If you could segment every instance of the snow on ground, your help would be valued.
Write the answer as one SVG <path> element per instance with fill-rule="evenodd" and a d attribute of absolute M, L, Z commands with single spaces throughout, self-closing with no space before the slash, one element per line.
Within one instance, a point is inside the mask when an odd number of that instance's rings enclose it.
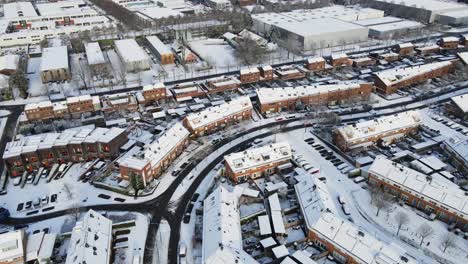
<path fill-rule="evenodd" d="M 156 242 L 153 249 L 153 264 L 167 264 L 168 259 L 167 259 L 169 247 L 170 233 L 170 227 L 166 219 L 162 219 L 160 222 L 157 234 L 156 235 Z"/>
<path fill-rule="evenodd" d="M 234 50 L 228 43 L 221 39 L 204 39 L 190 42 L 190 45 L 194 50 L 197 53 L 206 61 L 211 65 L 215 67 L 224 68 L 227 70 L 227 67 L 233 69 L 240 64 L 239 63 L 234 54 Z"/>
<path fill-rule="evenodd" d="M 382 211 L 380 212 L 379 216 L 376 216 L 377 209 L 371 203 L 371 199 L 369 193 L 364 190 L 360 190 L 353 193 L 354 200 L 358 202 L 363 212 L 376 223 L 384 228 L 389 232 L 393 232 L 396 236 L 397 226 L 395 222 L 395 216 L 399 211 L 409 216 L 410 221 L 408 225 L 403 226 L 399 234 L 399 236 L 404 238 L 406 240 L 410 240 L 413 245 L 418 248 L 421 240 L 420 236 L 417 234 L 417 230 L 421 225 L 425 223 L 429 225 L 434 229 L 434 233 L 423 241 L 424 242 L 420 249 L 421 250 L 431 252 L 428 254 L 435 254 L 442 263 L 466 263 L 468 256 L 468 241 L 459 236 L 456 236 L 456 246 L 453 248 L 448 248 L 444 254 L 441 243 L 443 236 L 448 232 L 446 224 L 440 221 L 430 221 L 416 214 L 416 209 L 410 207 L 406 205 L 402 207 L 397 204 L 391 206 L 386 212 Z"/>
<path fill-rule="evenodd" d="M 27 69 L 27 77 L 29 80 L 29 87 L 28 91 L 31 97 L 34 97 L 43 95 L 47 95 L 47 91 L 45 87 L 42 83 L 40 76 L 40 66 L 42 59 L 39 57 L 28 58 Z"/>

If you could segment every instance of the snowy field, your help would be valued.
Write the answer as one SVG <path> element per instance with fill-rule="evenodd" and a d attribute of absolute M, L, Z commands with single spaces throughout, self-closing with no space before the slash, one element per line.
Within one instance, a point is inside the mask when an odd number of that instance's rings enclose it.
<path fill-rule="evenodd" d="M 194 50 L 197 53 L 206 61 L 211 65 L 215 67 L 221 68 L 224 70 L 233 70 L 240 65 L 239 61 L 235 58 L 234 49 L 228 44 L 221 39 L 204 39 L 190 42 L 190 45 Z"/>

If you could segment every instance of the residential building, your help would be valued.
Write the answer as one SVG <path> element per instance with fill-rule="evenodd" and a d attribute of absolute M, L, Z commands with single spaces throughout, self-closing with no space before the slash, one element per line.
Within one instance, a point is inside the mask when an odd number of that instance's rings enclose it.
<path fill-rule="evenodd" d="M 308 58 L 306 64 L 307 69 L 310 71 L 315 72 L 324 70 L 326 65 L 326 62 L 324 58 L 319 56 L 315 56 L 317 57 Z"/>
<path fill-rule="evenodd" d="M 20 56 L 15 54 L 8 54 L 6 55 L 0 56 L 0 74 L 7 75 L 9 76 L 17 72 Z"/>
<path fill-rule="evenodd" d="M 375 80 L 376 91 L 381 94 L 385 95 L 389 95 L 394 93 L 401 88 L 426 81 L 426 80 L 443 76 L 453 72 L 455 69 L 454 63 L 447 61 L 440 62 L 436 62 L 415 66 L 403 68 L 394 68 L 378 72 L 379 73 L 374 74 Z"/>
<path fill-rule="evenodd" d="M 206 93 L 197 82 L 186 82 L 188 83 L 183 83 L 175 85 L 171 90 L 172 93 L 177 102 L 180 102 L 192 100 L 192 99 L 197 97 L 204 96 Z"/>
<path fill-rule="evenodd" d="M 447 49 L 451 50 L 452 49 L 457 49 L 460 41 L 461 40 L 457 37 L 451 36 L 453 37 L 444 37 L 437 41 L 437 43 L 441 48 L 442 49 Z M 468 9 L 467 12 L 468 13 Z M 467 15 L 468 18 L 468 14 Z"/>
<path fill-rule="evenodd" d="M 146 41 L 150 50 L 158 59 L 162 65 L 171 64 L 175 63 L 174 62 L 174 55 L 170 48 L 165 45 L 157 36 L 148 36 L 150 37 L 146 37 Z"/>
<path fill-rule="evenodd" d="M 26 104 L 24 110 L 26 117 L 29 121 L 38 121 L 50 119 L 55 118 L 60 118 L 67 117 L 70 115 L 75 115 L 87 112 L 95 112 L 101 110 L 101 104 L 100 100 L 98 96 L 82 95 L 83 96 L 69 97 L 65 101 L 61 101 L 52 103 L 51 101 L 44 101 L 37 103 L 32 103 Z"/>
<path fill-rule="evenodd" d="M 358 58 L 354 58 L 352 59 L 352 63 L 353 67 L 368 67 L 373 65 L 376 64 L 376 61 L 373 59 L 369 57 L 360 57 Z"/>
<path fill-rule="evenodd" d="M 228 77 L 226 76 L 221 76 L 223 77 L 218 77 L 212 78 L 207 80 L 207 84 L 208 92 L 211 93 L 216 93 L 225 91 L 229 90 L 233 90 L 239 88 L 241 85 L 241 81 L 235 78 Z"/>
<path fill-rule="evenodd" d="M 92 112 L 97 111 L 101 109 L 101 105 L 99 97 L 100 96 L 82 95 L 81 96 L 69 97 L 66 99 L 66 103 L 68 110 L 69 113 L 73 115 L 75 114 L 79 114 L 87 112 Z"/>
<path fill-rule="evenodd" d="M 7 143 L 3 155 L 3 159 L 10 174 L 13 177 L 21 175 L 25 171 L 31 171 L 39 169 L 42 166 L 48 168 L 57 163 L 72 162 L 80 162 L 99 158 L 104 159 L 109 159 L 117 157 L 120 152 L 119 148 L 127 142 L 127 135 L 125 130 L 120 128 L 105 128 L 79 127 L 65 130 L 59 133 L 47 133 L 24 137 Z"/>
<path fill-rule="evenodd" d="M 112 250 L 111 246 L 113 241 L 112 228 L 112 221 L 93 210 L 89 210 L 81 221 L 77 222 L 71 233 L 70 243 L 67 252 L 67 256 L 65 264 L 88 263 L 96 263 L 109 264 L 111 263 L 111 257 Z"/>
<path fill-rule="evenodd" d="M 331 55 L 330 63 L 333 67 L 348 66 L 352 64 L 352 63 L 347 54 L 343 53 L 334 53 L 332 54 Z"/>
<path fill-rule="evenodd" d="M 437 218 L 450 224 L 454 224 L 464 231 L 468 231 L 468 198 L 458 185 L 452 182 L 437 177 L 437 175 L 431 176 L 422 173 L 397 163 L 382 156 L 377 156 L 368 171 L 369 183 L 377 186 L 396 195 L 407 204 L 415 207 L 429 214 L 435 214 Z"/>
<path fill-rule="evenodd" d="M 401 43 L 395 46 L 394 46 L 392 50 L 397 53 L 401 56 L 409 56 L 413 54 L 414 50 L 414 46 L 412 43 L 408 42 L 409 43 Z"/>
<path fill-rule="evenodd" d="M 275 69 L 275 72 L 278 77 L 282 80 L 286 80 L 299 79 L 304 78 L 306 74 L 302 71 L 296 68 L 295 66 L 290 65 L 288 66 L 282 66 L 278 68 Z"/>
<path fill-rule="evenodd" d="M 288 162 L 291 158 L 292 154 L 290 145 L 284 141 L 279 143 L 271 144 L 265 146 L 234 153 L 224 156 L 224 158 L 226 169 L 226 176 L 236 183 L 241 183 L 250 179 L 254 180 L 265 175 L 270 175 L 275 172 L 277 167 Z"/>
<path fill-rule="evenodd" d="M 451 98 L 449 102 L 445 104 L 445 109 L 449 115 L 453 115 L 464 120 L 468 120 L 468 94 L 464 94 L 464 95 L 455 96 Z"/>
<path fill-rule="evenodd" d="M 162 100 L 167 98 L 167 89 L 163 83 L 157 83 L 149 85 L 144 85 L 142 93 L 144 98 L 145 104 L 149 104 L 158 101 Z"/>
<path fill-rule="evenodd" d="M 221 186 L 213 191 L 204 201 L 203 212 L 202 254 L 202 263 L 207 264 L 217 264 L 221 263 L 228 264 L 259 264 L 256 260 L 243 250 L 242 232 L 240 222 L 239 204 L 237 196 Z"/>
<path fill-rule="evenodd" d="M 123 111 L 134 112 L 138 110 L 138 103 L 134 93 L 128 92 L 124 93 L 110 94 L 101 96 L 102 111 L 106 113 L 116 112 Z"/>
<path fill-rule="evenodd" d="M 148 70 L 150 69 L 150 60 L 143 48 L 139 46 L 137 42 L 133 39 L 124 39 L 122 40 L 117 40 L 114 42 L 116 51 L 120 58 L 125 68 L 126 72 L 136 72 Z"/>
<path fill-rule="evenodd" d="M 365 99 L 369 97 L 373 89 L 373 85 L 369 83 L 347 82 L 339 84 L 326 85 L 306 86 L 271 88 L 267 88 L 257 89 L 256 91 L 261 113 L 272 113 L 284 111 L 290 111 L 303 110 L 308 106 L 315 105 L 332 104 L 355 99 Z"/>
<path fill-rule="evenodd" d="M 240 72 L 240 78 L 239 78 L 242 83 L 242 84 L 253 83 L 258 82 L 260 79 L 260 72 L 258 68 L 249 68 L 245 69 L 241 69 Z"/>
<path fill-rule="evenodd" d="M 440 51 L 440 46 L 433 44 L 434 45 L 420 46 L 416 47 L 415 50 L 419 55 L 427 55 L 437 53 Z"/>
<path fill-rule="evenodd" d="M 405 135 L 417 132 L 422 123 L 422 119 L 419 112 L 416 110 L 409 111 L 382 117 L 376 119 L 364 121 L 351 125 L 340 127 L 334 130 L 333 137 L 334 135 L 333 141 L 339 148 L 345 151 L 361 148 L 365 148 L 374 144 L 381 140 L 385 142 L 390 143 Z"/>
<path fill-rule="evenodd" d="M 181 123 L 176 123 L 161 136 L 148 145 L 147 145 L 141 150 L 131 155 L 125 155 L 117 161 L 120 169 L 120 178 L 129 181 L 132 175 L 139 177 L 145 186 L 149 182 L 155 178 L 159 177 L 185 149 L 189 142 L 189 131 L 183 127 Z"/>
<path fill-rule="evenodd" d="M 383 60 L 387 62 L 392 62 L 396 61 L 400 59 L 400 55 L 397 53 L 393 52 L 389 52 L 387 53 L 383 53 L 378 55 L 378 59 L 381 60 Z"/>
<path fill-rule="evenodd" d="M 446 140 L 442 145 L 442 149 L 451 157 L 450 161 L 454 167 L 455 167 L 460 170 L 458 171 L 464 172 L 468 171 L 468 139 L 464 139 L 453 138 Z"/>
<path fill-rule="evenodd" d="M 24 236 L 24 232 L 21 228 L 20 230 L 13 231 L 2 234 L 0 234 L 0 263 L 5 264 L 25 264 L 25 253 Z"/>
<path fill-rule="evenodd" d="M 107 74 L 107 63 L 102 52 L 98 42 L 89 42 L 91 43 L 87 43 L 83 46 L 85 47 L 85 52 L 87 60 L 90 70 L 93 75 L 103 75 Z"/>
<path fill-rule="evenodd" d="M 205 2 L 207 6 L 212 7 L 210 8 L 221 10 L 231 8 L 232 6 L 231 2 L 228 0 L 206 0 Z"/>
<path fill-rule="evenodd" d="M 32 121 L 37 120 L 45 120 L 55 118 L 54 107 L 51 101 L 41 101 L 43 102 L 36 103 L 32 103 L 25 105 L 24 111 L 26 116 L 28 120 Z"/>
<path fill-rule="evenodd" d="M 188 115 L 183 121 L 184 124 L 187 128 L 195 137 L 209 134 L 226 127 L 234 123 L 251 118 L 252 108 L 252 104 L 248 96 L 244 96 L 232 100 L 229 102 L 216 106 L 214 106 L 200 112 Z"/>
<path fill-rule="evenodd" d="M 55 47 L 44 48 L 42 52 L 42 58 L 40 68 L 40 73 L 42 82 L 45 83 L 55 81 L 62 81 L 69 80 L 71 77 L 68 58 L 68 53 L 67 46 L 61 46 Z"/>
<path fill-rule="evenodd" d="M 259 67 L 260 74 L 262 82 L 263 81 L 269 81 L 274 79 L 274 77 L 273 68 L 269 65 L 265 65 L 267 66 L 263 66 Z"/>

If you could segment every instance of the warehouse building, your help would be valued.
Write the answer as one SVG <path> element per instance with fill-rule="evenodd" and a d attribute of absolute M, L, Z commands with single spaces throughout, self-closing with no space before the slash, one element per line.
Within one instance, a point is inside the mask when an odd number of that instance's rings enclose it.
<path fill-rule="evenodd" d="M 369 26 L 369 36 L 380 39 L 392 38 L 396 38 L 415 31 L 424 27 L 424 25 L 418 22 L 414 21 L 401 21 L 395 22 L 385 24 L 375 25 Z"/>
<path fill-rule="evenodd" d="M 226 169 L 226 176 L 236 183 L 241 183 L 250 179 L 254 180 L 262 177 L 265 175 L 270 175 L 275 172 L 277 167 L 288 162 L 292 156 L 291 148 L 289 144 L 285 142 L 279 142 L 281 143 L 270 144 L 265 146 L 234 153 L 224 156 L 224 158 Z"/>
<path fill-rule="evenodd" d="M 40 72 L 42 83 L 57 81 L 62 81 L 69 80 L 71 77 L 69 65 L 68 53 L 67 46 L 60 46 L 58 47 L 54 47 L 44 48 L 42 52 L 42 56 L 40 68 Z"/>
<path fill-rule="evenodd" d="M 146 37 L 146 40 L 150 49 L 153 54 L 157 57 L 161 64 L 165 65 L 168 64 L 173 64 L 174 62 L 174 55 L 170 48 L 169 48 L 156 36 L 148 36 L 150 37 Z"/>
<path fill-rule="evenodd" d="M 249 119 L 251 118 L 253 107 L 249 97 L 245 96 L 234 99 L 229 102 L 216 106 L 214 106 L 200 112 L 188 115 L 183 121 L 184 124 L 194 136 L 201 136 L 209 134 L 224 128 L 236 122 Z"/>
<path fill-rule="evenodd" d="M 107 264 L 111 263 L 111 256 L 112 250 L 111 246 L 113 241 L 112 226 L 112 221 L 93 210 L 89 210 L 81 221 L 77 222 L 71 233 L 70 243 L 67 252 L 67 256 L 65 264 L 86 263 L 98 263 Z"/>
<path fill-rule="evenodd" d="M 411 85 L 423 82 L 430 79 L 446 75 L 453 72 L 455 69 L 455 64 L 447 60 L 442 62 L 436 62 L 415 66 L 403 68 L 394 68 L 382 71 L 375 74 L 375 84 L 377 92 L 384 95 L 389 95 L 394 93 L 401 88 L 410 86 Z"/>
<path fill-rule="evenodd" d="M 130 182 L 131 175 L 134 175 L 140 178 L 144 186 L 153 179 L 159 177 L 185 149 L 189 142 L 189 131 L 183 127 L 181 123 L 176 123 L 161 136 L 145 147 L 140 151 L 134 154 L 124 156 L 118 160 L 120 171 L 120 176 L 122 179 Z"/>
<path fill-rule="evenodd" d="M 372 0 L 367 2 L 370 7 L 386 11 L 387 12 L 392 15 L 420 21 L 424 23 L 444 23 L 448 24 L 453 23 L 457 24 L 465 21 L 468 17 L 468 5 L 453 2 L 434 0 L 407 0 L 403 1 L 387 0 Z"/>
<path fill-rule="evenodd" d="M 233 193 L 220 186 L 213 191 L 203 202 L 203 222 L 202 245 L 202 263 L 207 264 L 259 264 L 256 260 L 243 250 L 242 232 L 241 228 L 238 197 Z"/>
<path fill-rule="evenodd" d="M 414 110 L 392 115 L 381 117 L 373 120 L 369 120 L 346 126 L 340 127 L 334 130 L 334 144 L 344 151 L 360 148 L 364 148 L 375 144 L 378 140 L 382 140 L 386 142 L 392 142 L 399 138 L 408 134 L 417 132 L 422 122 L 422 120 L 419 112 Z"/>
<path fill-rule="evenodd" d="M 382 11 L 369 8 L 361 8 L 356 6 L 346 7 L 338 5 L 333 6 L 308 10 L 294 10 L 290 12 L 256 14 L 252 15 L 253 24 L 252 29 L 256 32 L 265 36 L 269 36 L 276 35 L 289 42 L 294 41 L 296 46 L 304 51 L 311 51 L 311 50 L 367 41 L 368 33 L 368 28 L 351 23 L 353 21 L 374 18 L 383 17 L 384 13 Z"/>
<path fill-rule="evenodd" d="M 127 142 L 128 138 L 125 130 L 120 128 L 105 128 L 79 127 L 78 128 L 68 129 L 58 133 L 47 133 L 24 137 L 7 143 L 3 156 L 6 166 L 12 177 L 19 176 L 25 171 L 31 171 L 39 169 L 42 166 L 48 168 L 57 163 L 71 162 L 81 162 L 99 158 L 106 159 L 115 158 L 120 152 L 119 148 Z"/>
<path fill-rule="evenodd" d="M 435 214 L 437 218 L 450 224 L 454 224 L 464 231 L 468 231 L 468 198 L 458 185 L 449 181 L 443 180 L 434 176 L 430 176 L 419 172 L 397 163 L 382 156 L 378 156 L 369 169 L 369 183 L 376 185 L 385 190 L 397 195 L 402 200 L 406 203 L 430 214 Z"/>
<path fill-rule="evenodd" d="M 373 89 L 373 85 L 369 83 L 365 83 L 345 82 L 345 83 L 329 85 L 305 86 L 274 88 L 267 88 L 257 89 L 256 92 L 260 106 L 260 111 L 263 113 L 274 113 L 284 111 L 292 111 L 301 110 L 310 105 L 319 105 L 333 103 L 355 99 L 365 99 L 369 97 Z"/>
<path fill-rule="evenodd" d="M 150 60 L 148 56 L 145 52 L 142 47 L 139 46 L 137 42 L 133 39 L 126 39 L 122 40 L 117 40 L 114 42 L 117 54 L 118 54 L 122 62 L 124 67 L 127 72 L 136 72 L 148 70 L 150 69 Z"/>

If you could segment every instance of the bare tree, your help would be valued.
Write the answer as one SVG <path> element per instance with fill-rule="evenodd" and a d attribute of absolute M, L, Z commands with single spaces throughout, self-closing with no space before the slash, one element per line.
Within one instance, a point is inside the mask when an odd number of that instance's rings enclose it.
<path fill-rule="evenodd" d="M 421 247 L 425 239 L 434 233 L 434 231 L 432 227 L 426 223 L 423 223 L 416 231 L 417 235 L 418 233 L 421 237 L 420 245 Z"/>
<path fill-rule="evenodd" d="M 81 81 L 84 85 L 84 88 L 87 89 L 88 87 L 87 83 L 88 79 L 88 77 L 86 69 L 83 67 L 87 67 L 85 66 L 83 66 L 81 62 L 82 58 L 80 58 L 78 64 L 79 64 L 77 68 L 77 75 Z"/>
<path fill-rule="evenodd" d="M 371 197 L 371 201 L 377 209 L 376 216 L 379 216 L 380 211 L 383 209 L 387 209 L 390 205 L 391 196 L 383 190 L 379 188 L 375 188 L 370 191 Z"/>
<path fill-rule="evenodd" d="M 250 38 L 243 38 L 238 41 L 237 50 L 236 48 L 237 57 L 240 58 L 243 63 L 249 65 L 256 64 L 262 62 L 265 56 L 266 52 L 266 48 L 259 45 L 253 40 Z"/>
<path fill-rule="evenodd" d="M 408 224 L 410 219 L 406 213 L 399 211 L 395 216 L 395 218 L 397 226 L 397 231 L 396 235 L 398 236 L 401 229 L 404 225 Z"/>
<path fill-rule="evenodd" d="M 456 238 L 452 233 L 446 232 L 441 238 L 441 244 L 443 248 L 443 252 L 445 253 L 448 248 L 452 248 L 455 247 L 456 243 Z"/>
<path fill-rule="evenodd" d="M 75 202 L 76 203 L 73 203 L 67 211 L 67 212 L 72 218 L 75 222 L 79 220 L 80 214 L 81 213 L 79 204 Z"/>

